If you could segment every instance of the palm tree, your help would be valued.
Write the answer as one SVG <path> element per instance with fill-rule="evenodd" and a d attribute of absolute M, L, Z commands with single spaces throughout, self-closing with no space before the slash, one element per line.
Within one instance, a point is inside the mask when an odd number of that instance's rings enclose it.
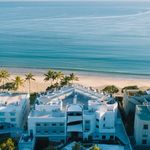
<path fill-rule="evenodd" d="M 45 79 L 44 77 L 44 81 L 48 81 L 51 80 L 51 84 L 52 86 L 52 82 L 54 75 L 54 71 L 53 70 L 49 70 L 45 75 L 44 73 Z"/>
<path fill-rule="evenodd" d="M 35 81 L 34 75 L 30 72 L 31 73 L 25 74 L 25 81 L 28 81 L 29 89 L 29 96 L 30 94 L 31 89 L 30 91 L 30 89 L 31 85 L 30 87 L 31 83 L 31 80 Z"/>
<path fill-rule="evenodd" d="M 13 78 L 13 82 L 14 84 L 15 90 L 18 90 L 19 87 L 23 85 L 24 81 L 20 76 L 16 76 L 14 80 Z"/>
<path fill-rule="evenodd" d="M 78 81 L 80 79 L 73 73 L 72 72 L 69 76 L 70 78 L 70 82 L 71 80 L 73 85 L 73 81 Z"/>
<path fill-rule="evenodd" d="M 54 80 L 56 79 L 56 80 L 58 84 L 58 80 L 61 80 L 64 76 L 64 75 L 60 70 L 59 72 L 55 72 L 55 73 L 54 77 L 55 75 Z"/>
<path fill-rule="evenodd" d="M 3 91 L 4 89 L 4 85 L 5 81 L 9 79 L 10 75 L 7 70 L 2 69 L 1 71 L 0 69 L 0 82 L 2 82 L 3 86 Z"/>
<path fill-rule="evenodd" d="M 61 88 L 62 87 L 66 85 L 70 84 L 70 76 L 65 76 L 61 79 L 60 84 Z"/>

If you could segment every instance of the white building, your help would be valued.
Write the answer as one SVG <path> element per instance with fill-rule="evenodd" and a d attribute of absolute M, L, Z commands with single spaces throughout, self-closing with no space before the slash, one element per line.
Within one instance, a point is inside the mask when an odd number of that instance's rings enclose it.
<path fill-rule="evenodd" d="M 11 94 L 7 93 L 1 93 L 0 96 L 0 131 L 6 130 L 10 128 L 17 128 L 22 129 L 25 124 L 26 120 L 27 122 L 27 117 L 29 113 L 30 106 L 29 103 L 29 99 L 27 94 L 19 94 L 15 93 Z"/>
<path fill-rule="evenodd" d="M 150 93 L 149 95 L 147 90 L 145 93 L 141 94 L 140 95 L 140 90 L 125 90 L 124 93 L 123 101 L 123 105 L 126 116 L 130 114 L 128 113 L 132 113 L 135 114 L 136 105 L 141 105 L 146 102 L 149 103 L 150 103 Z"/>
<path fill-rule="evenodd" d="M 135 118 L 134 125 L 134 135 L 136 143 L 136 145 L 149 146 L 150 149 L 150 105 L 137 105 L 136 108 Z"/>
<path fill-rule="evenodd" d="M 68 141 L 89 139 L 91 138 L 95 140 L 113 140 L 115 137 L 116 129 L 115 129 L 117 117 L 117 108 L 118 104 L 112 97 L 97 93 L 81 86 L 75 86 L 73 87 L 65 87 L 58 91 L 52 93 L 48 93 L 45 95 L 41 95 L 37 98 L 37 102 L 34 109 L 30 113 L 28 117 L 28 128 L 29 134 L 38 137 L 47 137 L 53 141 L 60 141 L 64 142 Z"/>

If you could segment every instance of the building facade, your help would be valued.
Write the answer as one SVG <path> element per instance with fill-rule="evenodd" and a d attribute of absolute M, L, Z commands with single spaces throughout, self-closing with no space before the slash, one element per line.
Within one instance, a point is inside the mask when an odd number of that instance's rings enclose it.
<path fill-rule="evenodd" d="M 0 96 L 0 130 L 12 128 L 18 128 L 20 129 L 24 127 L 25 123 L 26 123 L 30 108 L 29 99 L 28 95 L 26 94 L 19 94 L 15 93 L 11 94 L 7 93 L 1 93 Z"/>
<path fill-rule="evenodd" d="M 118 104 L 113 98 L 107 95 L 104 95 L 100 93 L 97 93 L 81 86 L 75 86 L 73 87 L 65 87 L 58 91 L 52 93 L 48 93 L 45 95 L 40 95 L 37 99 L 34 109 L 30 113 L 28 117 L 28 130 L 29 134 L 38 137 L 48 137 L 52 141 L 59 141 L 66 142 L 76 140 L 80 140 L 78 141 L 91 139 L 98 140 L 113 140 L 115 137 L 115 129 L 117 114 L 117 108 Z"/>
<path fill-rule="evenodd" d="M 150 105 L 137 105 L 136 108 L 135 118 L 134 125 L 134 138 L 135 136 L 136 145 L 149 146 L 150 148 L 150 133 L 149 135 L 150 131 Z"/>

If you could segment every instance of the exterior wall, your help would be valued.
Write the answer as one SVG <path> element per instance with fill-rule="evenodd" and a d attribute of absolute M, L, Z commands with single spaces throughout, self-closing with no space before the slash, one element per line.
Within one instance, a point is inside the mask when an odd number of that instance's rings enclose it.
<path fill-rule="evenodd" d="M 93 115 L 89 114 L 91 115 L 84 115 L 83 118 L 83 129 L 84 127 L 83 131 L 84 133 L 83 138 L 85 139 L 89 139 L 87 138 L 95 132 L 96 121 L 94 120 L 96 120 L 95 113 L 91 114 Z"/>
<path fill-rule="evenodd" d="M 61 140 L 65 140 L 66 136 L 66 122 L 65 117 L 59 118 L 61 117 L 56 117 L 58 118 L 28 118 L 28 128 L 29 134 L 34 133 L 32 134 L 36 136 L 37 137 L 49 137 L 50 140 L 57 140 L 57 141 Z"/>
<path fill-rule="evenodd" d="M 145 146 L 143 145 L 149 145 L 150 147 L 150 133 L 149 135 L 150 131 L 150 121 L 140 120 L 140 119 L 136 114 L 135 118 L 134 127 L 134 134 L 135 140 L 137 145 L 141 145 Z M 144 128 L 144 124 L 145 125 L 147 126 L 145 130 Z"/>
<path fill-rule="evenodd" d="M 24 99 L 23 101 L 22 99 L 21 105 L 17 106 L 12 106 L 10 104 L 10 106 L 6 108 L 6 111 L 5 108 L 3 112 L 3 108 L 0 112 L 0 122 L 4 122 L 12 124 L 13 126 L 18 128 L 22 128 L 24 123 L 27 119 L 27 118 L 29 111 L 29 101 L 28 99 Z M 15 108 L 13 109 L 11 109 L 11 107 Z"/>

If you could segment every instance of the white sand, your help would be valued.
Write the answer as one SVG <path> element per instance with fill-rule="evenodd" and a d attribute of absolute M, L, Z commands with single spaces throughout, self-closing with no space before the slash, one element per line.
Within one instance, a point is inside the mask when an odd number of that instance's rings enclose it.
<path fill-rule="evenodd" d="M 79 72 L 75 74 L 79 77 L 79 81 L 75 83 L 81 84 L 88 87 L 92 87 L 101 89 L 108 85 L 114 85 L 118 87 L 118 88 L 122 88 L 126 86 L 132 85 L 136 85 L 144 89 L 146 89 L 150 87 L 150 78 L 139 77 L 135 76 L 125 76 L 116 75 L 118 76 L 112 75 L 102 75 L 98 74 L 84 73 Z M 42 79 L 44 79 L 44 75 L 42 75 L 48 71 L 43 69 L 44 70 L 24 69 L 14 69 L 11 68 L 7 69 L 11 74 L 11 76 L 9 80 L 10 81 L 17 75 L 21 76 L 24 80 L 25 78 L 24 74 L 30 72 L 32 72 L 35 76 L 36 81 L 32 81 L 31 84 L 31 92 L 36 92 L 43 91 L 47 88 L 46 87 L 50 85 L 50 82 L 46 82 Z M 28 82 L 25 82 L 23 87 L 22 87 L 18 90 L 21 92 L 27 92 L 28 90 Z M 71 73 L 69 72 L 65 72 L 66 74 Z"/>

